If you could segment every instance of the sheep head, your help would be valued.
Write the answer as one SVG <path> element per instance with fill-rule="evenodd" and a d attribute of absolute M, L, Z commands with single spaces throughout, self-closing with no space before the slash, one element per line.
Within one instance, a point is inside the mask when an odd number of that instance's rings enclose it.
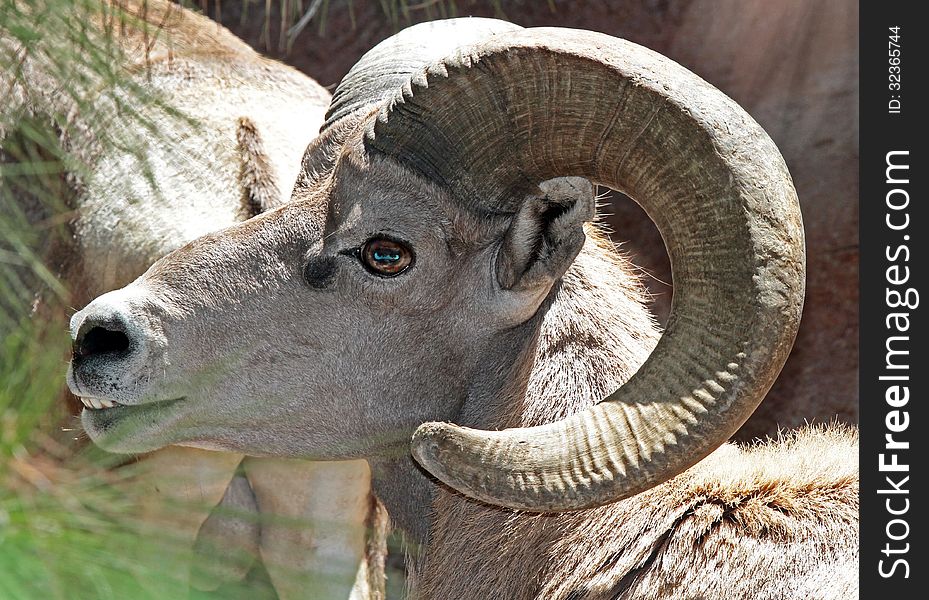
<path fill-rule="evenodd" d="M 607 503 L 655 485 L 692 465 L 726 440 L 754 410 L 778 374 L 793 343 L 802 307 L 804 265 L 803 232 L 795 192 L 780 153 L 762 129 L 728 97 L 670 60 L 629 42 L 590 32 L 549 28 L 504 31 L 447 54 L 358 106 L 338 101 L 323 135 L 308 149 L 292 203 L 232 228 L 200 239 L 160 260 L 134 284 L 95 300 L 71 321 L 76 351 L 68 381 L 77 395 L 101 397 L 120 405 L 82 414 L 92 439 L 115 450 L 139 451 L 175 442 L 247 452 L 324 459 L 374 456 L 406 447 L 426 470 L 463 493 L 490 503 L 526 510 L 566 510 Z M 650 358 L 624 386 L 587 411 L 546 426 L 488 432 L 453 425 L 463 401 L 476 388 L 502 390 L 548 303 L 584 242 L 583 224 L 594 216 L 590 192 L 544 190 L 558 177 L 580 177 L 625 192 L 647 209 L 667 243 L 676 291 L 667 330 Z M 487 370 L 485 356 L 499 357 L 500 368 Z"/>

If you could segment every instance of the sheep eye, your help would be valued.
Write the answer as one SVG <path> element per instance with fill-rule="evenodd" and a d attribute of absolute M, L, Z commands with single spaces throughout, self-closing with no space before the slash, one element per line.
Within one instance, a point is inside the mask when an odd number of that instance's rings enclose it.
<path fill-rule="evenodd" d="M 413 262 L 414 256 L 412 249 L 400 242 L 386 238 L 378 237 L 367 240 L 360 250 L 360 259 L 365 268 L 376 275 L 392 277 L 404 272 Z"/>

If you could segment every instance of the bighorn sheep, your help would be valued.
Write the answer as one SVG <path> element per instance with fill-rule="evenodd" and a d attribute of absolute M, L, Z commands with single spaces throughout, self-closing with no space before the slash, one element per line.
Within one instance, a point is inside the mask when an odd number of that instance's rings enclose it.
<path fill-rule="evenodd" d="M 62 80 L 56 65 L 44 62 L 42 52 L 27 52 L 4 40 L 0 49 L 23 55 L 22 77 L 5 72 L 2 89 L 11 91 L 15 106 L 4 107 L 46 120 L 69 114 L 72 120 L 61 126 L 62 146 L 85 162 L 86 172 L 69 173 L 68 206 L 76 212 L 71 226 L 74 236 L 62 244 L 52 235 L 46 263 L 60 273 L 76 304 L 132 281 L 161 256 L 206 233 L 241 220 L 288 200 L 307 144 L 317 134 L 331 95 L 312 80 L 288 67 L 263 58 L 214 22 L 162 0 L 100 4 L 101 14 L 79 16 L 99 26 L 90 32 L 91 40 L 116 42 L 121 77 L 115 86 L 100 85 L 92 116 L 59 88 L 76 83 Z M 380 594 L 379 566 L 370 571 L 364 557 L 366 524 L 371 504 L 369 467 L 362 460 L 325 464 L 275 459 L 244 459 L 245 477 L 233 481 L 224 501 L 263 513 L 262 523 L 252 520 L 248 528 L 229 531 L 221 510 L 204 523 L 210 507 L 220 501 L 243 456 L 185 448 L 171 448 L 151 454 L 138 484 L 154 496 L 147 517 L 168 519 L 173 534 L 187 537 L 191 545 L 200 530 L 200 548 L 212 541 L 226 549 L 235 533 L 238 543 L 260 553 L 281 599 L 303 598 L 308 590 L 325 598 L 366 598 Z M 135 99 L 143 94 L 152 104 L 138 109 L 144 117 L 116 108 L 120 100 Z M 164 510 L 165 496 L 187 502 L 187 511 Z M 43 204 L 21 193 L 20 202 L 41 216 Z M 109 141 L 100 140 L 94 119 L 108 122 Z M 4 131 L 0 139 L 12 145 L 17 131 Z M 113 39 L 106 40 L 102 28 L 110 26 Z M 125 91 L 137 84 L 142 91 Z"/>
<path fill-rule="evenodd" d="M 857 456 L 853 434 L 810 430 L 778 444 L 745 451 L 723 444 L 762 399 L 786 359 L 800 318 L 804 271 L 803 233 L 793 185 L 777 149 L 760 127 L 731 100 L 678 65 L 642 47 L 601 34 L 555 28 L 523 29 L 499 22 L 475 19 L 416 26 L 375 48 L 356 65 L 335 92 L 324 132 L 308 147 L 291 203 L 220 232 L 208 235 L 163 258 L 133 284 L 96 299 L 71 319 L 75 351 L 67 381 L 76 395 L 105 398 L 112 408 L 84 410 L 81 421 L 94 442 L 118 452 L 142 451 L 178 443 L 256 454 L 324 459 L 366 458 L 371 465 L 375 490 L 411 545 L 410 583 L 419 598 L 846 598 L 857 582 Z M 626 192 L 647 208 L 668 243 L 676 292 L 667 331 L 660 338 L 632 269 L 591 227 L 595 202 L 580 180 L 569 194 L 547 182 L 565 176 L 582 177 Z"/>

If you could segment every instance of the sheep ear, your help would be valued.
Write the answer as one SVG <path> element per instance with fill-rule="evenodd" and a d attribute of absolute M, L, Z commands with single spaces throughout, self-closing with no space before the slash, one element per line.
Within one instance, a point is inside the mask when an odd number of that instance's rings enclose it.
<path fill-rule="evenodd" d="M 237 146 L 240 162 L 239 180 L 242 190 L 242 196 L 239 216 L 243 221 L 283 204 L 273 165 L 264 148 L 263 142 L 257 127 L 253 121 L 247 117 L 238 118 L 236 132 Z"/>
<path fill-rule="evenodd" d="M 504 238 L 496 264 L 498 284 L 505 290 L 520 291 L 546 291 L 566 272 L 585 242 L 584 223 L 593 219 L 595 214 L 595 198 L 593 186 L 588 180 L 576 177 L 567 177 L 548 180 L 540 184 L 541 195 L 529 198 L 521 204 Z"/>

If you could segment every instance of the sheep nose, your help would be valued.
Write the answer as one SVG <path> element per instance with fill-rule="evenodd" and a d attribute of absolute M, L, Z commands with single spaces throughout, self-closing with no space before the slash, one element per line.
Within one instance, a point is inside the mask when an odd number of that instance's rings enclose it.
<path fill-rule="evenodd" d="M 153 325 L 155 320 L 144 300 L 144 291 L 129 286 L 100 296 L 72 317 L 70 327 L 72 342 L 72 358 L 67 377 L 68 386 L 74 394 L 82 398 L 104 399 L 123 404 L 131 404 L 137 400 L 146 383 L 156 361 L 160 358 L 159 348 L 163 347 Z"/>
<path fill-rule="evenodd" d="M 124 369 L 131 363 L 143 361 L 151 346 L 144 319 L 140 319 L 137 294 L 124 288 L 99 297 L 72 317 L 70 325 L 72 340 L 72 366 L 86 368 L 92 363 L 96 368 Z"/>
<path fill-rule="evenodd" d="M 95 355 L 111 355 L 111 358 L 117 358 L 122 354 L 127 354 L 134 345 L 130 339 L 125 319 L 120 315 L 89 315 L 80 325 L 72 345 L 72 357 L 74 361 L 79 361 Z"/>

